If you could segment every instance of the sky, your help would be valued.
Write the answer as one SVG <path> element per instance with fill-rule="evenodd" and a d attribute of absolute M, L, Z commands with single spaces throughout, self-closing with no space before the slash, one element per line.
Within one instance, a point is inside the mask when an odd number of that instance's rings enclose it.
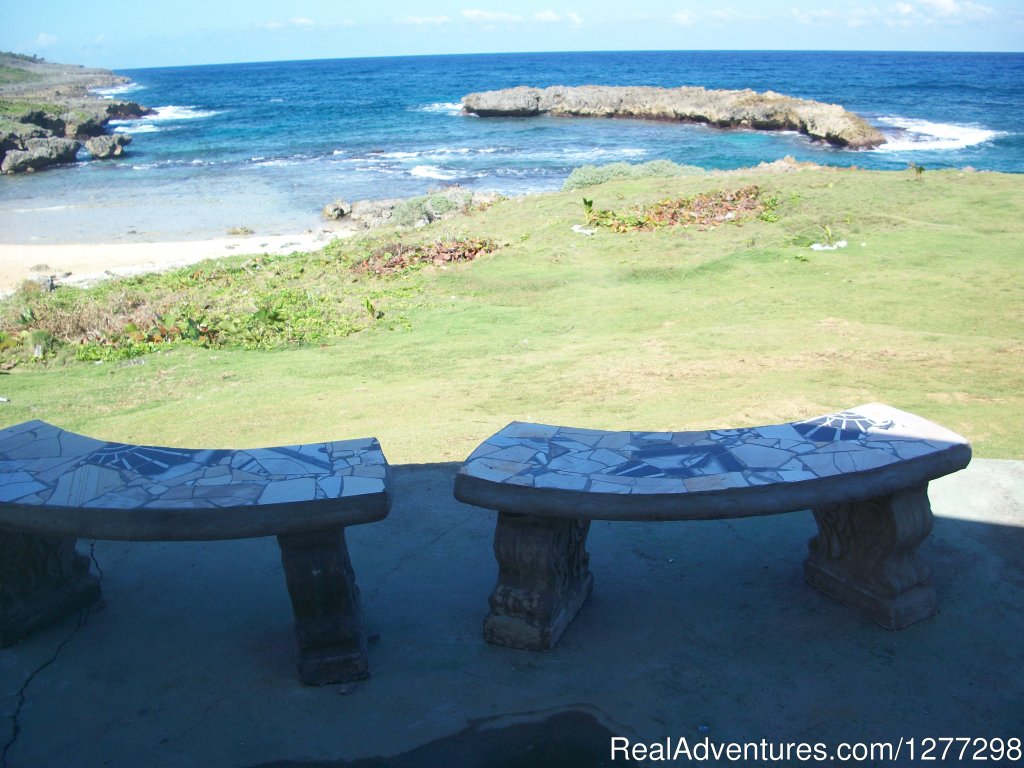
<path fill-rule="evenodd" d="M 340 0 L 175 0 L 168 2 L 105 0 L 97 6 L 83 7 L 79 0 L 0 0 L 0 50 L 41 56 L 47 60 L 116 69 L 261 61 L 461 53 L 618 50 L 855 50 L 1024 51 L 1024 0 L 721 0 L 717 2 L 673 2 L 669 0 L 523 0 L 496 2 L 477 0 L 407 0 L 351 3 Z"/>

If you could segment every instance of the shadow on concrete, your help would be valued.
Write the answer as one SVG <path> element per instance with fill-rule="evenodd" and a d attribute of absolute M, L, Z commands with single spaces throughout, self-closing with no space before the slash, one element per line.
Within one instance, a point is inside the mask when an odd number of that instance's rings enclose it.
<path fill-rule="evenodd" d="M 549 716 L 542 720 L 495 727 L 493 723 L 474 723 L 458 733 L 444 737 L 399 755 L 344 761 L 323 761 L 307 762 L 283 761 L 268 763 L 256 768 L 438 768 L 442 766 L 456 766 L 460 768 L 597 768 L 610 765 L 609 744 L 613 733 L 598 722 L 594 716 L 583 712 L 569 711 Z"/>
<path fill-rule="evenodd" d="M 532 653 L 491 646 L 481 640 L 481 625 L 497 572 L 491 547 L 496 513 L 459 504 L 451 494 L 457 463 L 396 466 L 396 505 L 386 521 L 350 528 L 348 538 L 371 643 L 371 679 L 354 686 L 304 687 L 296 679 L 292 617 L 276 541 L 95 543 L 95 558 L 103 573 L 104 606 L 91 612 L 82 626 L 72 618 L 0 653 L 0 739 L 6 766 L 200 767 L 273 765 L 392 766 L 514 766 L 630 764 L 608 760 L 611 735 L 647 742 L 708 736 L 715 743 L 760 741 L 837 743 L 945 736 L 1010 737 L 1024 732 L 1024 463 L 976 460 L 967 469 L 931 484 L 936 529 L 922 546 L 941 608 L 935 617 L 895 633 L 883 630 L 803 584 L 802 563 L 815 526 L 810 512 L 728 521 L 669 523 L 594 522 L 589 539 L 595 594 L 552 652 Z"/>

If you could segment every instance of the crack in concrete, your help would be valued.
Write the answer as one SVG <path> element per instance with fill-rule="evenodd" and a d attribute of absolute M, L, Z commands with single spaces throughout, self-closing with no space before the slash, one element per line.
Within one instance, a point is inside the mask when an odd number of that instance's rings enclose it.
<path fill-rule="evenodd" d="M 414 548 L 409 550 L 399 558 L 398 562 L 387 572 L 378 579 L 373 591 L 363 598 L 367 604 L 372 603 L 377 597 L 385 582 L 406 565 L 409 560 L 421 555 L 433 545 L 470 521 L 473 516 L 467 515 L 464 519 L 452 526 L 443 530 L 432 539 L 424 543 L 420 543 Z"/>
<path fill-rule="evenodd" d="M 71 641 L 86 624 L 93 607 L 89 605 L 79 611 L 78 620 L 76 625 L 64 640 L 59 643 L 50 658 L 30 673 L 23 683 L 16 695 L 16 704 L 15 711 L 10 717 L 12 727 L 11 736 L 0 752 L 0 768 L 8 768 L 8 754 L 14 747 L 21 733 L 20 717 L 25 705 L 27 689 L 36 677 L 45 669 L 55 663 L 64 647 Z M 89 556 L 98 574 L 98 583 L 102 583 L 103 577 L 103 572 L 95 556 L 95 541 L 91 541 Z"/>
<path fill-rule="evenodd" d="M 749 545 L 759 551 L 770 554 L 772 551 L 764 547 L 761 542 L 742 536 L 734 527 L 731 521 L 727 520 L 722 520 L 722 522 L 725 526 L 733 535 L 735 539 Z"/>

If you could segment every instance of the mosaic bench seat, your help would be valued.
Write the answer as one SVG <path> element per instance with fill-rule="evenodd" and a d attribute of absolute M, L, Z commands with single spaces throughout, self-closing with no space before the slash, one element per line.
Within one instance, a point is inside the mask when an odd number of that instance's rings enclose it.
<path fill-rule="evenodd" d="M 456 477 L 455 496 L 461 501 L 499 512 L 493 546 L 500 571 L 484 627 L 484 638 L 490 643 L 531 650 L 551 649 L 592 592 L 586 539 L 592 520 L 651 521 L 708 520 L 775 514 L 811 509 L 819 529 L 803 567 L 807 583 L 885 627 L 896 630 L 934 614 L 937 602 L 927 567 L 917 555 L 918 546 L 931 531 L 933 519 L 927 493 L 928 481 L 966 467 L 972 452 L 965 438 L 912 414 L 876 403 L 818 418 L 766 427 L 688 432 L 613 432 L 514 422 L 486 440 L 467 459 Z"/>
<path fill-rule="evenodd" d="M 384 519 L 391 508 L 390 469 L 375 438 L 245 450 L 198 450 L 110 443 L 71 433 L 39 420 L 0 430 L 0 647 L 11 645 L 35 629 L 54 622 L 100 598 L 99 581 L 89 573 L 89 558 L 75 552 L 76 539 L 175 541 L 216 540 L 276 536 L 293 609 L 299 650 L 299 675 L 302 682 L 317 685 L 368 677 L 366 639 L 361 623 L 358 592 L 345 541 L 344 527 Z"/>

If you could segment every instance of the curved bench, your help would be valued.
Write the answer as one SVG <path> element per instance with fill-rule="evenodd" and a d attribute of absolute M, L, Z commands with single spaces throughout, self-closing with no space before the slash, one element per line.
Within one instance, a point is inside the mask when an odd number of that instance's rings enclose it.
<path fill-rule="evenodd" d="M 0 431 L 0 647 L 12 644 L 39 627 L 55 621 L 100 598 L 99 582 L 89 574 L 89 559 L 75 552 L 76 538 L 122 540 L 218 540 L 277 535 L 295 619 L 300 656 L 299 677 L 306 684 L 342 682 L 368 677 L 366 642 L 360 619 L 358 593 L 344 538 L 344 527 L 384 519 L 391 508 L 390 469 L 375 438 L 245 450 L 184 449 L 105 442 L 69 432 L 42 421 L 30 421 Z"/>
<path fill-rule="evenodd" d="M 471 454 L 457 475 L 454 494 L 460 501 L 499 511 L 494 546 L 500 572 L 483 630 L 487 642 L 531 650 L 551 649 L 593 590 L 585 543 L 591 520 L 659 521 L 736 518 L 812 509 L 818 528 L 803 568 L 808 583 L 887 628 L 898 629 L 935 613 L 936 595 L 928 584 L 928 569 L 917 556 L 917 548 L 933 528 L 927 492 L 928 481 L 968 466 L 972 449 L 963 437 L 914 415 L 877 403 L 813 419 L 765 427 L 689 432 L 613 432 L 514 422 L 489 438 Z"/>

